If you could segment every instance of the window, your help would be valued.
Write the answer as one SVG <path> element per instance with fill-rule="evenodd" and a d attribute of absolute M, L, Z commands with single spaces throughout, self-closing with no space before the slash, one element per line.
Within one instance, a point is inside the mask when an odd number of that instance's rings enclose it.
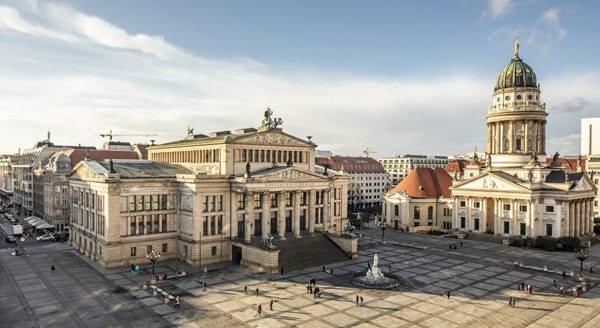
<path fill-rule="evenodd" d="M 271 193 L 270 195 L 271 203 L 271 207 L 277 207 L 278 205 L 278 193 Z"/>
<path fill-rule="evenodd" d="M 161 209 L 163 210 L 167 209 L 167 195 L 161 195 Z"/>
<path fill-rule="evenodd" d="M 527 212 L 527 205 L 519 205 L 519 212 Z"/>
<path fill-rule="evenodd" d="M 217 248 L 216 246 L 212 246 L 211 249 L 211 256 L 217 256 Z"/>
<path fill-rule="evenodd" d="M 206 217 L 206 215 L 203 219 L 203 234 L 204 236 L 208 236 L 209 235 L 208 224 L 209 217 Z"/>
<path fill-rule="evenodd" d="M 460 201 L 460 207 L 465 207 L 466 205 L 466 201 Z"/>
<path fill-rule="evenodd" d="M 223 211 L 223 197 L 224 196 L 220 195 L 218 196 L 217 197 L 216 210 L 221 211 Z"/>
<path fill-rule="evenodd" d="M 209 207 L 209 196 L 205 196 L 204 198 L 203 207 L 203 211 L 206 212 L 208 211 Z"/>
<path fill-rule="evenodd" d="M 526 234 L 526 223 L 520 223 L 520 234 L 521 236 L 525 236 Z"/>
<path fill-rule="evenodd" d="M 479 224 L 480 220 L 477 218 L 475 218 L 474 221 L 474 230 L 478 230 L 477 231 L 480 229 L 480 225 Z"/>
<path fill-rule="evenodd" d="M 168 215 L 164 214 L 162 216 L 162 231 L 160 232 L 164 232 L 168 231 L 167 220 L 167 216 Z"/>
<path fill-rule="evenodd" d="M 528 95 L 528 100 L 532 100 L 533 98 L 533 96 L 532 95 Z"/>
<path fill-rule="evenodd" d="M 521 151 L 523 150 L 522 143 L 523 140 L 521 138 L 517 138 L 516 141 L 516 150 Z"/>
<path fill-rule="evenodd" d="M 460 220 L 460 226 L 462 229 L 466 228 L 466 219 L 465 217 L 461 217 Z"/>
<path fill-rule="evenodd" d="M 555 212 L 554 211 L 554 206 L 546 206 L 546 212 L 551 213 Z"/>
<path fill-rule="evenodd" d="M 413 210 L 413 219 L 415 220 L 419 220 L 420 218 L 420 208 L 419 206 L 415 206 Z"/>
<path fill-rule="evenodd" d="M 503 233 L 507 234 L 509 233 L 510 223 L 507 221 L 505 221 L 504 224 L 504 229 Z"/>
<path fill-rule="evenodd" d="M 245 195 L 243 194 L 237 194 L 237 210 L 243 210 L 245 207 Z"/>
<path fill-rule="evenodd" d="M 217 218 L 217 234 L 222 234 L 223 226 L 223 216 L 221 215 L 220 214 Z"/>
<path fill-rule="evenodd" d="M 433 206 L 429 206 L 428 209 L 428 220 L 433 220 Z"/>
<path fill-rule="evenodd" d="M 399 214 L 399 207 L 398 205 L 394 205 L 394 215 L 398 216 Z"/>
<path fill-rule="evenodd" d="M 509 204 L 503 204 L 503 210 L 508 211 L 511 209 L 511 205 Z"/>
<path fill-rule="evenodd" d="M 516 99 L 517 97 L 517 100 L 521 100 L 522 98 L 522 96 L 521 95 L 517 95 Z"/>
<path fill-rule="evenodd" d="M 507 101 L 510 100 L 510 96 L 506 95 L 508 96 L 505 96 L 505 100 Z"/>
<path fill-rule="evenodd" d="M 476 201 L 473 203 L 474 208 L 480 208 L 480 202 Z"/>
<path fill-rule="evenodd" d="M 137 255 L 137 248 L 135 247 L 131 247 L 130 251 L 130 255 L 133 257 Z"/>
<path fill-rule="evenodd" d="M 147 254 L 148 254 L 152 252 L 153 246 L 151 245 L 147 245 L 146 255 Z"/>
<path fill-rule="evenodd" d="M 552 236 L 553 226 L 552 224 L 546 224 L 546 236 Z"/>
<path fill-rule="evenodd" d="M 262 194 L 258 193 L 254 194 L 254 208 L 256 209 L 260 209 L 262 206 Z"/>
<path fill-rule="evenodd" d="M 290 192 L 286 192 L 286 206 L 291 206 L 293 205 L 292 200 L 292 193 Z"/>

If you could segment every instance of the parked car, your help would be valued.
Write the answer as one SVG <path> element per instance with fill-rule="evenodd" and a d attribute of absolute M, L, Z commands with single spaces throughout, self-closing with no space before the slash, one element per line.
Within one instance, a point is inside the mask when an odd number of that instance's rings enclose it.
<path fill-rule="evenodd" d="M 8 243 L 16 243 L 17 241 L 15 237 L 13 236 L 8 236 L 5 238 L 5 242 Z"/>
<path fill-rule="evenodd" d="M 42 241 L 53 240 L 54 238 L 53 234 L 45 234 L 36 238 L 38 241 Z"/>

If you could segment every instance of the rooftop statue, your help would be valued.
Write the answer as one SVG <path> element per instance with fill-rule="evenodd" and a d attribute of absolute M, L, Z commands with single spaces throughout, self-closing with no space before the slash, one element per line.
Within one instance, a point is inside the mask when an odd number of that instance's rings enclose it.
<path fill-rule="evenodd" d="M 553 154 L 553 158 L 552 161 L 554 162 L 558 162 L 559 158 L 559 156 L 560 156 L 558 152 L 555 152 L 554 156 Z"/>
<path fill-rule="evenodd" d="M 271 117 L 273 116 L 273 112 L 268 106 L 264 113 L 264 118 L 261 123 L 262 128 L 263 127 L 270 128 L 277 128 L 277 127 L 282 125 L 284 121 L 280 118 Z"/>
<path fill-rule="evenodd" d="M 514 45 L 514 54 L 515 58 L 519 58 L 519 52 L 520 48 L 519 37 L 517 37 L 517 38 Z"/>

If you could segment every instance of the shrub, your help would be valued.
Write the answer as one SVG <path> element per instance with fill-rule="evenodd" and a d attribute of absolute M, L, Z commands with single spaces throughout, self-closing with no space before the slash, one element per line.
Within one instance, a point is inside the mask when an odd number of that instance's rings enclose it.
<path fill-rule="evenodd" d="M 445 235 L 448 233 L 438 230 L 429 230 L 431 231 L 427 231 L 428 236 L 429 235 L 431 235 L 438 236 Z"/>
<path fill-rule="evenodd" d="M 542 249 L 548 251 L 554 251 L 556 248 L 556 243 L 557 243 L 556 239 L 548 236 L 539 236 L 535 238 L 534 244 L 535 248 Z"/>
<path fill-rule="evenodd" d="M 580 239 L 577 237 L 568 237 L 564 236 L 566 237 L 560 237 L 557 239 L 557 243 L 560 243 L 562 246 L 562 250 L 565 251 L 573 252 L 577 251 L 580 247 Z"/>
<path fill-rule="evenodd" d="M 509 244 L 512 246 L 517 247 L 521 247 L 525 246 L 525 241 L 523 237 L 521 236 L 511 236 L 509 239 Z"/>

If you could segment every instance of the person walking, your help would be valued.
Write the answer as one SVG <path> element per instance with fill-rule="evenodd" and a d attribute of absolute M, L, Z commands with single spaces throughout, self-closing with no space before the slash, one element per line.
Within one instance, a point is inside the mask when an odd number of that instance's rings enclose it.
<path fill-rule="evenodd" d="M 359 306 L 359 296 L 357 293 L 356 298 L 356 306 Z"/>
<path fill-rule="evenodd" d="M 257 286 L 256 291 L 256 296 L 259 296 L 259 289 Z"/>
<path fill-rule="evenodd" d="M 270 308 L 270 311 L 273 311 L 274 309 L 273 310 L 274 300 L 271 300 L 269 304 Z"/>
<path fill-rule="evenodd" d="M 56 272 L 55 271 L 55 266 L 53 265 L 52 264 L 51 268 L 50 268 L 52 273 Z"/>
<path fill-rule="evenodd" d="M 463 241 L 460 241 L 460 247 L 463 247 Z"/>
<path fill-rule="evenodd" d="M 564 271 L 562 271 L 562 279 L 565 280 L 566 280 L 566 272 Z"/>
<path fill-rule="evenodd" d="M 175 299 L 175 303 L 174 307 L 179 308 L 180 308 L 180 299 L 178 294 Z"/>
<path fill-rule="evenodd" d="M 260 304 L 258 304 L 257 309 L 257 316 L 259 316 L 260 318 L 262 311 L 262 305 Z"/>
<path fill-rule="evenodd" d="M 247 286 L 244 286 L 244 292 L 247 296 L 248 293 L 248 289 Z"/>
<path fill-rule="evenodd" d="M 206 289 L 207 285 L 206 282 L 203 282 L 203 292 L 206 292 L 207 291 L 207 287 Z"/>
<path fill-rule="evenodd" d="M 362 305 L 364 301 L 364 299 L 361 295 L 360 297 L 360 304 Z"/>
<path fill-rule="evenodd" d="M 325 272 L 326 271 L 326 267 L 324 266 L 322 266 L 322 272 Z"/>
<path fill-rule="evenodd" d="M 556 280 L 554 278 L 553 283 L 553 287 L 556 288 L 557 286 Z"/>
<path fill-rule="evenodd" d="M 450 297 L 450 291 L 447 291 L 446 294 L 448 300 Z"/>

